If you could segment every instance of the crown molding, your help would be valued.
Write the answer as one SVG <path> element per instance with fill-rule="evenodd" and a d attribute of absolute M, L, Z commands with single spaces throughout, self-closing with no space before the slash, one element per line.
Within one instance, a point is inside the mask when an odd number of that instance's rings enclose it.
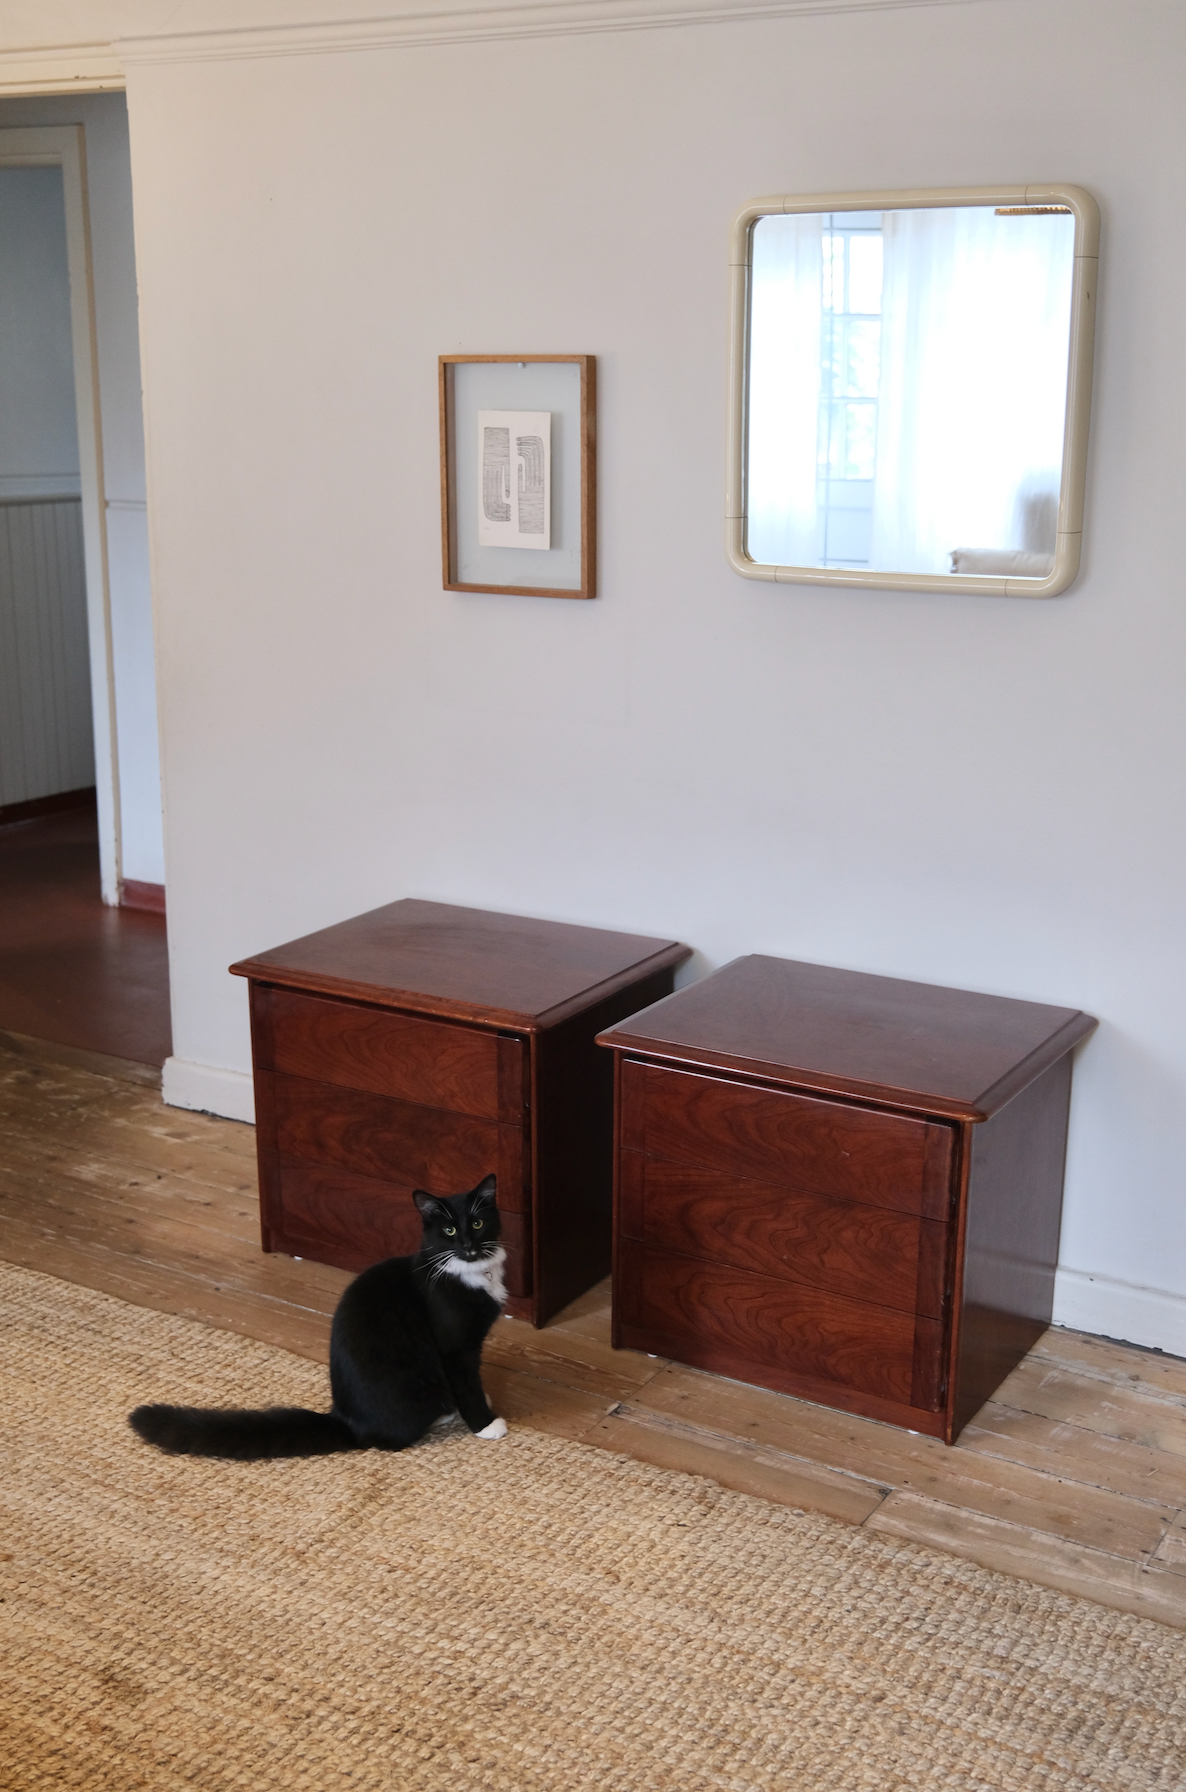
<path fill-rule="evenodd" d="M 878 12 L 920 7 L 993 3 L 989 0 L 535 0 L 535 4 L 483 4 L 481 0 L 439 0 L 438 5 L 429 4 L 379 17 L 350 20 L 329 20 L 121 38 L 112 48 L 125 66 L 335 53 L 498 39 L 575 35 L 802 16 Z"/>
<path fill-rule="evenodd" d="M 327 18 L 213 27 L 205 30 L 130 34 L 110 41 L 62 42 L 0 49 L 0 95 L 57 94 L 122 90 L 128 66 L 325 54 L 490 40 L 590 34 L 805 16 L 825 16 L 956 5 L 993 4 L 997 0 L 527 0 L 518 4 L 489 4 L 489 0 L 420 0 L 420 4 L 379 16 L 353 19 Z"/>
<path fill-rule="evenodd" d="M 122 90 L 126 83 L 122 63 L 113 44 L 108 41 L 76 44 L 24 47 L 0 52 L 0 95 L 10 96 Z"/>

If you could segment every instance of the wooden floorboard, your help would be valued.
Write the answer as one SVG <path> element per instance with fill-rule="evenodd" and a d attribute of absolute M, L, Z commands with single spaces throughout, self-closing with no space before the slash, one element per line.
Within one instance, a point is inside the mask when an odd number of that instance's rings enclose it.
<path fill-rule="evenodd" d="M 1139 1563 L 1075 1544 L 1058 1535 L 1025 1527 L 990 1515 L 959 1510 L 938 1501 L 895 1490 L 865 1524 L 870 1533 L 887 1535 L 953 1552 L 986 1567 L 1179 1628 L 1186 1628 L 1182 1597 L 1186 1582 L 1155 1564 Z"/>
<path fill-rule="evenodd" d="M 1064 1422 L 1049 1420 L 990 1400 L 960 1435 L 959 1448 L 972 1452 L 1000 1456 L 1057 1477 L 1083 1481 L 1091 1485 L 1110 1488 L 1138 1500 L 1149 1500 L 1178 1509 L 1186 1507 L 1186 1459 L 1168 1452 L 1133 1444 Z"/>
<path fill-rule="evenodd" d="M 496 1324 L 486 1347 L 486 1380 L 493 1403 L 511 1422 L 713 1479 L 722 1485 L 972 1559 L 990 1567 L 1186 1629 L 1186 1362 L 1079 1334 L 1052 1329 L 968 1426 L 955 1446 L 633 1352 L 611 1349 L 609 1286 L 603 1283 L 540 1331 L 508 1317 Z M 326 1266 L 259 1251 L 252 1128 L 163 1107 L 154 1075 L 142 1065 L 0 1032 L 0 1257 L 158 1309 L 326 1361 L 331 1313 L 349 1276 Z"/>
<path fill-rule="evenodd" d="M 886 1500 L 887 1489 L 863 1478 L 717 1433 L 694 1423 L 683 1423 L 622 1403 L 586 1432 L 583 1441 L 657 1465 L 705 1475 L 724 1486 L 798 1509 L 818 1510 L 849 1523 L 861 1524 Z"/>
<path fill-rule="evenodd" d="M 97 818 L 92 797 L 90 805 L 0 826 L 0 938 L 5 946 L 0 962 L 0 1026 L 94 1053 L 118 1054 L 158 1069 L 172 1050 L 165 915 L 107 906 L 101 897 Z"/>
<path fill-rule="evenodd" d="M 1163 1539 L 1153 1559 L 1156 1564 L 1181 1575 L 1186 1575 L 1186 1514 L 1180 1512 Z"/>
<path fill-rule="evenodd" d="M 1031 1353 L 1031 1360 L 1038 1360 L 1096 1375 L 1114 1385 L 1141 1386 L 1186 1398 L 1186 1359 L 1127 1345 L 1121 1347 L 1121 1355 L 1117 1357 L 1117 1346 L 1109 1340 L 1055 1327 L 1047 1332 Z"/>

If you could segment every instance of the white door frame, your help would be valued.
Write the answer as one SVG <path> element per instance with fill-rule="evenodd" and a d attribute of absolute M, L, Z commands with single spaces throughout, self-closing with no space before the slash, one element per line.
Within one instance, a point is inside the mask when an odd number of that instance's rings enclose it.
<path fill-rule="evenodd" d="M 115 906 L 120 900 L 121 860 L 118 761 L 96 325 L 84 130 L 81 125 L 0 129 L 0 167 L 59 166 L 63 181 L 79 457 L 102 895 L 104 902 Z"/>

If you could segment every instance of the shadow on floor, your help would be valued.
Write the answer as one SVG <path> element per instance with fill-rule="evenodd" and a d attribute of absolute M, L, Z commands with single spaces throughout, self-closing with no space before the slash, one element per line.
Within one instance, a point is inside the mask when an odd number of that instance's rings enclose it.
<path fill-rule="evenodd" d="M 106 905 L 101 901 L 97 825 L 93 804 L 0 826 L 0 1028 L 53 1042 L 160 1066 L 172 1050 L 165 916 Z"/>

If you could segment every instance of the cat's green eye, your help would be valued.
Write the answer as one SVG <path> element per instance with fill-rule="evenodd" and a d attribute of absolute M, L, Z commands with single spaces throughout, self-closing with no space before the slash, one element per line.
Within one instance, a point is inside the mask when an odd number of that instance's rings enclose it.
<path fill-rule="evenodd" d="M 443 1229 L 446 1236 L 455 1236 L 457 1229 L 454 1227 L 448 1227 Z"/>
<path fill-rule="evenodd" d="M 484 1223 L 481 1219 L 476 1219 L 471 1222 L 472 1230 L 478 1230 L 482 1229 Z"/>

